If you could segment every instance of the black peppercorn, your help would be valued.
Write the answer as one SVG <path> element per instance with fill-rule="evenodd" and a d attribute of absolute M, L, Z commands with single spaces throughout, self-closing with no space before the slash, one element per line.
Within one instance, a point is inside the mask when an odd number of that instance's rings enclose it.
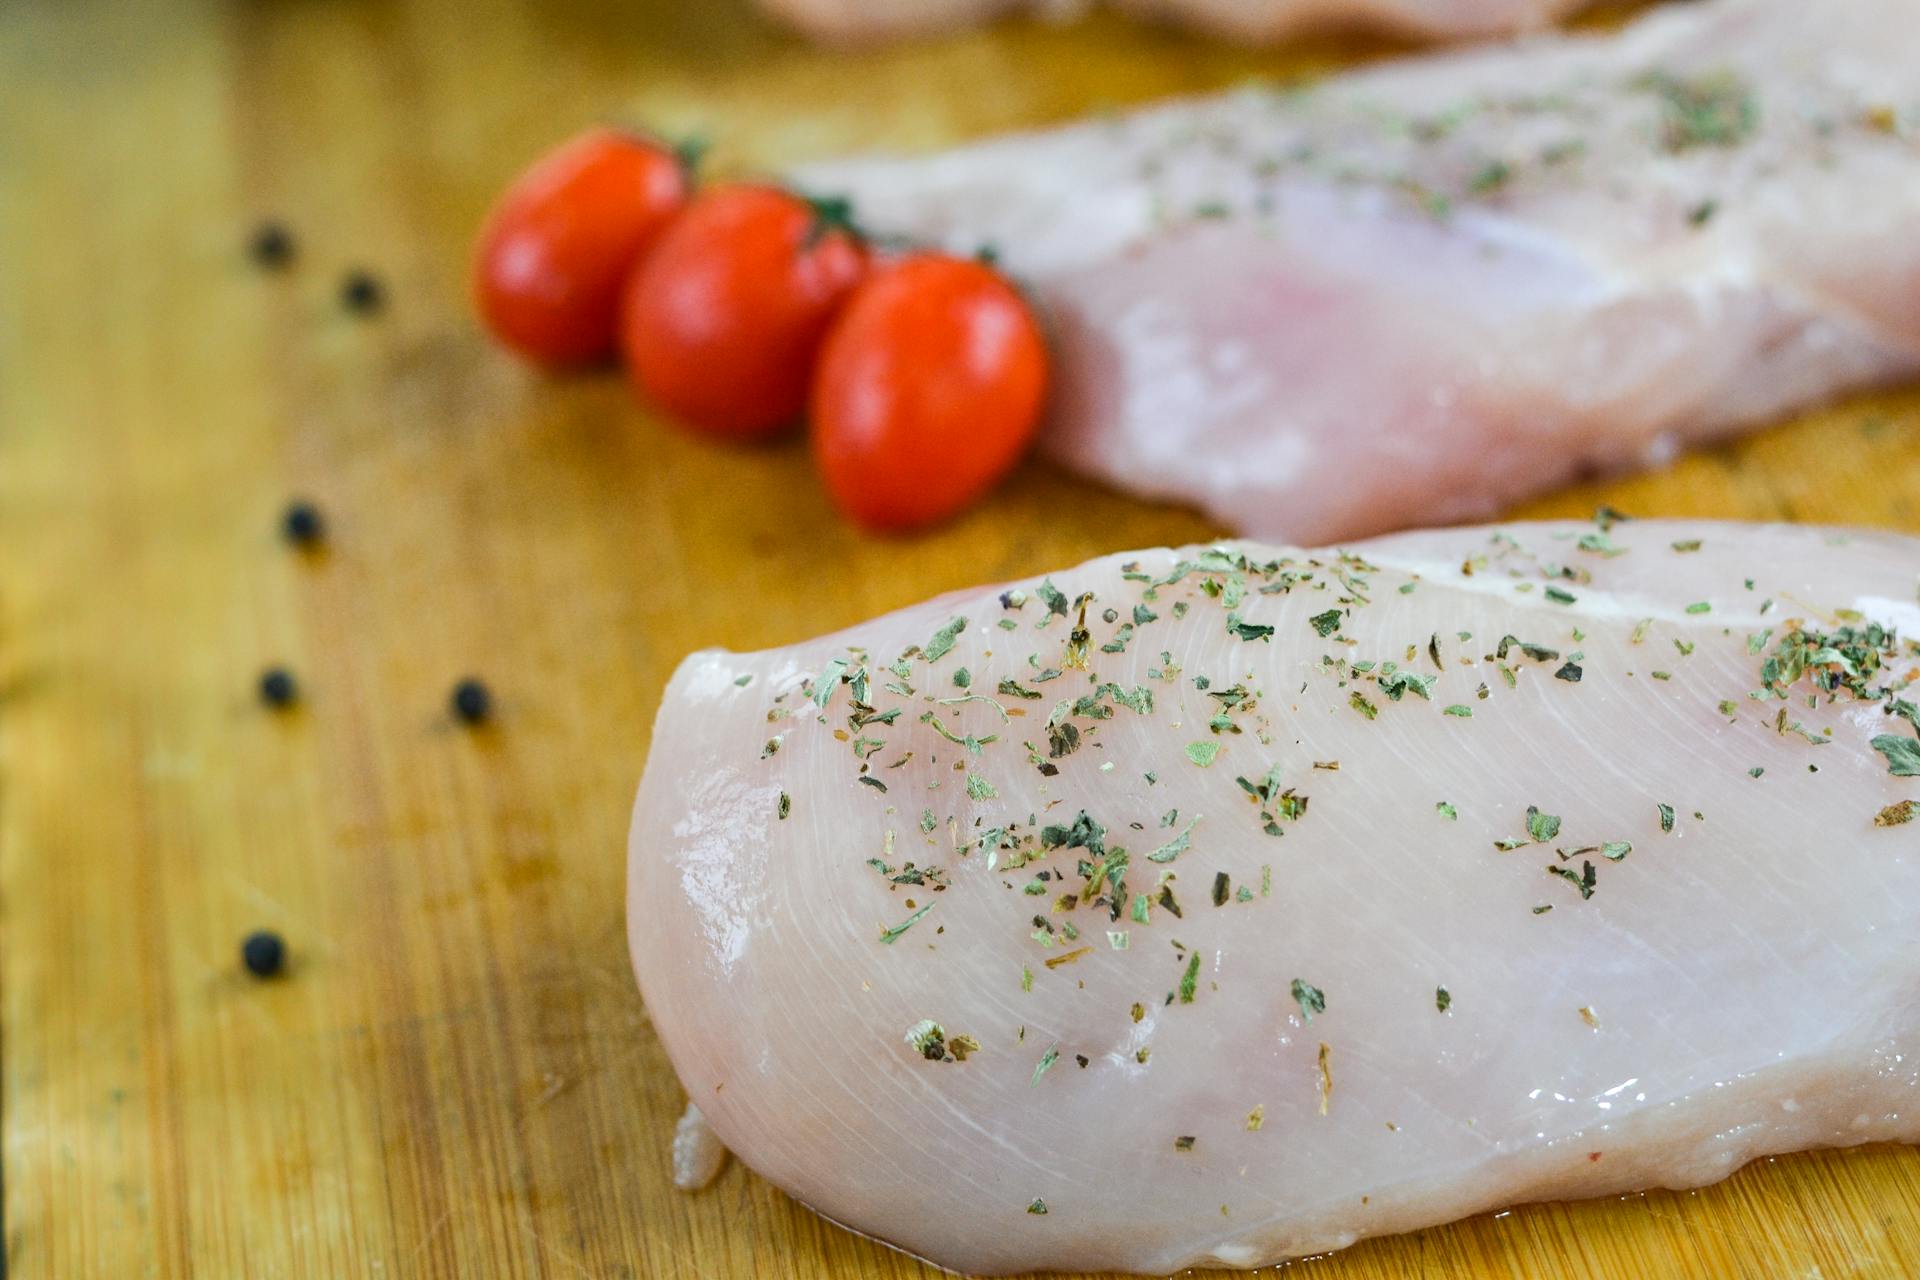
<path fill-rule="evenodd" d="M 350 311 L 361 314 L 371 314 L 382 308 L 384 301 L 384 290 L 379 280 L 365 269 L 356 269 L 348 273 L 341 286 L 341 299 L 344 306 Z"/>
<path fill-rule="evenodd" d="M 478 724 L 488 719 L 492 709 L 492 697 L 486 686 L 476 678 L 462 679 L 454 688 L 451 697 L 451 706 L 456 717 L 465 723 Z"/>
<path fill-rule="evenodd" d="M 295 545 L 303 547 L 315 547 L 325 536 L 325 522 L 318 509 L 310 503 L 302 500 L 296 500 L 287 507 L 282 518 L 282 529 L 285 537 Z"/>
<path fill-rule="evenodd" d="M 273 667 L 264 672 L 260 677 L 258 689 L 261 700 L 269 706 L 279 708 L 291 706 L 298 699 L 298 686 L 292 674 L 284 668 Z"/>
<path fill-rule="evenodd" d="M 255 230 L 249 244 L 249 254 L 256 263 L 265 268 L 277 270 L 285 268 L 292 260 L 295 250 L 293 238 L 287 228 L 278 222 L 268 221 L 263 223 Z"/>
<path fill-rule="evenodd" d="M 285 944 L 279 935 L 271 931 L 261 930 L 249 934 L 242 942 L 241 951 L 242 962 L 247 971 L 257 977 L 264 978 L 275 976 L 282 971 L 285 961 Z"/>

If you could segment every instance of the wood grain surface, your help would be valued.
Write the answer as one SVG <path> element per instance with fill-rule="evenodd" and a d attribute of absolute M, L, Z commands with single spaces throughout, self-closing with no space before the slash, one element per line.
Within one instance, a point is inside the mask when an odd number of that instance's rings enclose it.
<path fill-rule="evenodd" d="M 463 299 L 466 243 L 492 192 L 529 156 L 586 121 L 622 111 L 718 140 L 720 166 L 743 171 L 866 145 L 919 146 L 1260 74 L 1309 75 L 1377 51 L 1331 41 L 1276 54 L 1236 51 L 1100 19 L 1064 31 L 1029 25 L 850 59 L 807 49 L 730 4 L 576 0 L 177 0 L 173 4 L 14 0 L 0 7 L 0 1039 L 6 1257 L 14 1277 L 912 1277 L 930 1269 L 822 1223 L 738 1166 L 697 1197 L 668 1186 L 666 1147 L 682 1098 L 628 973 L 621 920 L 624 828 L 662 682 L 689 649 L 791 642 L 942 590 L 1214 532 L 1190 512 L 1135 503 L 1033 464 L 978 513 L 922 541 L 872 542 L 836 522 L 797 445 L 730 453 L 687 440 L 636 408 L 615 376 L 543 379 L 498 356 L 473 332 Z M 1311 1277 L 1903 1276 L 1920 1271 L 1920 1154 L 1883 1148 L 1768 1161 L 1704 1192 L 1532 1208 L 1360 1246 L 1298 1269 Z M 1562 493 L 1516 515 L 1582 514 L 1603 499 L 1627 510 L 1920 527 L 1920 393 L 1852 401 L 1654 475 Z M 320 502 L 334 529 L 324 554 L 295 554 L 275 534 L 290 495 Z M 239 971 L 237 942 L 258 926 L 289 940 L 291 972 L 260 983 Z M 299 254 L 283 274 L 249 265 L 245 239 L 268 214 L 293 228 Z M 472 732 L 446 713 L 449 686 L 471 672 L 496 690 L 498 722 Z M 342 273 L 360 265 L 388 284 L 385 312 L 356 319 L 337 304 Z M 298 674 L 305 700 L 280 715 L 256 703 L 257 673 L 276 662 Z"/>

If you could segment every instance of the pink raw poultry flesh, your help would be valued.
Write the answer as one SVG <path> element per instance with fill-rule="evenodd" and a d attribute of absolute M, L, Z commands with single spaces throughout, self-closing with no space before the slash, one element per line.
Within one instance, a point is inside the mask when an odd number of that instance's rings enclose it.
<path fill-rule="evenodd" d="M 1037 582 L 960 592 L 815 641 L 757 654 L 696 653 L 668 688 L 633 817 L 629 906 L 633 955 L 652 1019 L 691 1098 L 744 1162 L 826 1216 L 947 1266 L 975 1272 L 1258 1265 L 1520 1201 L 1712 1182 L 1757 1155 L 1920 1135 L 1920 793 L 1916 711 L 1902 694 L 1920 669 L 1915 593 L 1920 543 L 1903 537 L 1734 524 L 1637 522 L 1428 531 L 1321 552 L 1251 544 L 1110 556 Z"/>
<path fill-rule="evenodd" d="M 849 194 L 870 226 L 968 251 L 990 242 L 1010 270 L 1032 282 L 1058 324 L 1058 400 L 1044 445 L 1071 466 L 1142 494 L 1197 503 L 1247 535 L 1315 543 L 1413 525 L 1490 518 L 1512 501 L 1586 473 L 1660 463 L 1686 444 L 1728 435 L 1846 390 L 1920 373 L 1920 6 L 1909 0 L 1706 0 L 1657 11 L 1615 36 L 1546 38 L 1506 48 L 1402 62 L 1292 92 L 1252 89 L 908 159 L 850 160 L 800 171 L 804 185 Z"/>

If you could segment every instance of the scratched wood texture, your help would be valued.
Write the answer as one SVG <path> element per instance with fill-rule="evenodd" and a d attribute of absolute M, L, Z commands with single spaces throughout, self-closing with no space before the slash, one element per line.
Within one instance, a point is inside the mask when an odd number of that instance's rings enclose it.
<path fill-rule="evenodd" d="M 670 1190 L 665 1151 L 681 1097 L 628 973 L 621 915 L 625 820 L 663 680 L 690 648 L 787 643 L 945 589 L 1212 531 L 1192 513 L 1134 503 L 1032 464 L 982 511 L 920 542 L 870 542 L 835 521 L 797 446 L 728 453 L 672 435 L 604 375 L 552 381 L 518 369 L 477 339 L 462 302 L 465 244 L 492 191 L 526 158 L 583 122 L 622 108 L 721 140 L 721 165 L 745 169 L 863 144 L 922 145 L 1262 73 L 1310 74 L 1374 50 L 1332 42 L 1254 55 L 1100 20 L 1066 31 L 1027 26 L 851 59 L 811 51 L 729 5 L 606 0 L 180 0 L 166 5 L 14 0 L 0 7 L 0 1039 L 6 1252 L 14 1277 L 912 1277 L 927 1268 L 822 1223 L 737 1166 L 699 1197 Z M 1779 1159 L 1702 1192 L 1528 1208 L 1359 1247 L 1300 1269 L 1311 1277 L 1899 1276 L 1920 1272 L 1920 1155 L 1885 1148 Z M 1521 514 L 1582 514 L 1604 499 L 1633 512 L 1789 518 L 1920 528 L 1920 393 L 1862 398 L 1653 475 L 1556 495 Z M 335 529 L 330 551 L 304 558 L 276 541 L 278 510 L 293 493 L 319 500 Z M 237 939 L 263 925 L 289 939 L 291 974 L 263 985 L 238 973 Z M 300 254 L 284 275 L 252 270 L 240 249 L 255 219 L 286 218 Z M 471 671 L 498 691 L 498 724 L 470 733 L 444 712 L 450 683 Z M 350 319 L 334 302 L 341 272 L 361 264 L 383 275 L 392 303 L 377 320 Z M 258 671 L 286 662 L 308 695 L 292 714 L 266 713 L 251 696 Z"/>

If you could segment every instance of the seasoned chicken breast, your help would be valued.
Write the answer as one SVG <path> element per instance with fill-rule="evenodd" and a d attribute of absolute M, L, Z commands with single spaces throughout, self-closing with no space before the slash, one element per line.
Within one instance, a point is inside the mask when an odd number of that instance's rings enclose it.
<path fill-rule="evenodd" d="M 1919 541 L 1805 528 L 1638 522 L 1433 531 L 1320 551 L 1253 544 L 1118 554 L 1035 581 L 958 593 L 824 638 L 767 653 L 692 655 L 667 690 L 633 816 L 629 907 L 633 956 L 652 1019 L 693 1102 L 743 1161 L 824 1215 L 951 1268 L 988 1273 L 1261 1265 L 1520 1201 L 1704 1184 L 1770 1152 L 1920 1136 L 1920 746 L 1909 688 L 1920 669 Z"/>
<path fill-rule="evenodd" d="M 1920 5 L 1911 0 L 1710 0 L 1658 11 L 1615 36 L 1550 38 L 1501 49 L 1409 61 L 1292 92 L 1253 89 L 910 159 L 853 160 L 802 171 L 804 185 L 849 194 L 870 226 L 968 251 L 988 243 L 1049 307 L 1058 332 L 1057 403 L 1043 445 L 1073 467 L 1144 495 L 1196 503 L 1248 535 L 1314 543 L 1413 525 L 1491 518 L 1512 501 L 1586 473 L 1658 464 L 1686 445 L 1733 434 L 1839 392 L 1920 374 Z"/>

